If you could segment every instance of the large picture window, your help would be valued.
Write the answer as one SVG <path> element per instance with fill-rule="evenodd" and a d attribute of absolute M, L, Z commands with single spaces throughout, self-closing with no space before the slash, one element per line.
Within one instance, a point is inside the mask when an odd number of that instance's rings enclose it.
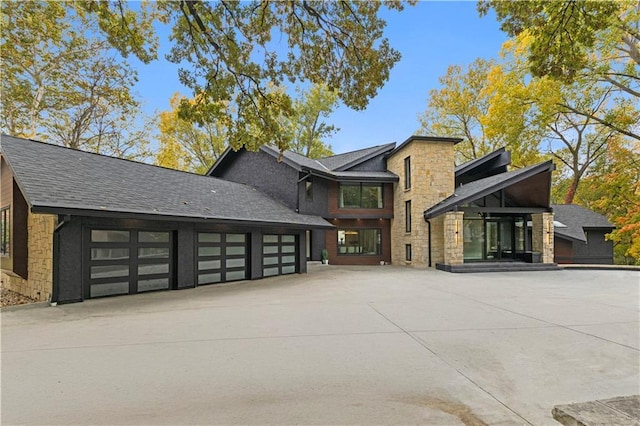
<path fill-rule="evenodd" d="M 340 208 L 355 209 L 383 209 L 382 184 L 340 184 L 339 205 Z"/>
<path fill-rule="evenodd" d="M 10 245 L 10 208 L 4 208 L 0 210 L 1 219 L 0 224 L 0 255 L 9 255 Z"/>
<path fill-rule="evenodd" d="M 381 229 L 340 229 L 338 232 L 338 255 L 381 255 Z"/>

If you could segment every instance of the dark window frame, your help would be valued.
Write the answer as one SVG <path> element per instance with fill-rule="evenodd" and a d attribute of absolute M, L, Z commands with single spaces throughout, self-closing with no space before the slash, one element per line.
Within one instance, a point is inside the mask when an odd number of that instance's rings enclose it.
<path fill-rule="evenodd" d="M 337 230 L 337 235 L 338 239 L 337 244 L 337 256 L 381 256 L 382 254 L 383 239 L 382 234 L 382 228 L 341 228 Z M 361 240 L 360 232 L 367 231 L 377 231 L 376 252 L 374 253 L 362 253 L 362 251 L 354 250 L 353 252 L 349 252 L 349 248 L 350 246 L 346 244 L 346 241 L 341 243 L 339 239 L 340 231 L 347 232 L 347 231 L 351 232 L 356 231 L 358 234 L 358 240 Z M 362 248 L 362 244 L 358 246 L 354 246 L 353 245 L 354 249 L 358 247 Z M 342 252 L 341 248 L 346 249 Z"/>
<path fill-rule="evenodd" d="M 348 209 L 379 210 L 384 208 L 385 201 L 384 196 L 384 185 L 381 183 L 377 184 L 367 183 L 361 183 L 340 183 L 338 193 L 338 203 L 339 209 Z M 363 203 L 363 187 L 379 188 L 379 192 L 380 196 L 377 207 L 362 207 Z M 344 204 L 343 187 L 359 187 L 359 202 L 358 206 L 343 206 L 340 204 Z"/>
<path fill-rule="evenodd" d="M 405 203 L 405 232 L 407 233 L 411 233 L 412 227 L 411 203 L 411 200 L 406 200 Z"/>
<path fill-rule="evenodd" d="M 308 201 L 313 201 L 313 182 L 311 177 L 309 177 L 305 182 L 305 200 Z"/>
<path fill-rule="evenodd" d="M 409 156 L 404 159 L 404 163 L 405 183 L 405 190 L 407 190 L 411 188 L 411 163 L 410 156 Z"/>
<path fill-rule="evenodd" d="M 8 257 L 11 252 L 10 248 L 11 240 L 11 207 L 7 206 L 0 209 L 0 255 Z"/>
<path fill-rule="evenodd" d="M 411 244 L 405 244 L 405 260 L 408 261 L 412 261 L 412 248 Z"/>

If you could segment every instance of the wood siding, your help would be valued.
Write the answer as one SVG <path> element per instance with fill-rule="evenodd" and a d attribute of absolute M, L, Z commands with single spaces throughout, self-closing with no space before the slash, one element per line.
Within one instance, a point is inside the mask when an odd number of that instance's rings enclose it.
<path fill-rule="evenodd" d="M 350 217 L 359 216 L 363 218 L 389 218 L 393 217 L 393 184 L 387 183 L 383 184 L 383 208 L 379 209 L 345 209 L 339 207 L 340 187 L 340 183 L 332 181 L 329 185 L 328 196 L 328 211 L 329 217 L 333 218 Z"/>

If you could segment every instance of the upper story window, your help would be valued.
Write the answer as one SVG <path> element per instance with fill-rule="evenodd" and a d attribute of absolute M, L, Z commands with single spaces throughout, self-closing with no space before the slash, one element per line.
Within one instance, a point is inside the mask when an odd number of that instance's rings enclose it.
<path fill-rule="evenodd" d="M 347 209 L 383 209 L 382 184 L 340 184 L 339 203 L 339 207 Z"/>
<path fill-rule="evenodd" d="M 412 220 L 411 211 L 411 201 L 409 200 L 405 202 L 405 232 L 410 234 L 411 230 L 411 218 Z"/>
<path fill-rule="evenodd" d="M 0 210 L 0 255 L 9 255 L 10 247 L 10 208 L 7 207 Z"/>
<path fill-rule="evenodd" d="M 311 179 L 311 177 L 309 177 L 305 182 L 305 198 L 308 202 L 313 200 L 313 183 Z"/>
<path fill-rule="evenodd" d="M 404 169 L 405 185 L 405 189 L 410 189 L 411 187 L 411 164 L 410 157 L 406 157 L 404 160 Z"/>

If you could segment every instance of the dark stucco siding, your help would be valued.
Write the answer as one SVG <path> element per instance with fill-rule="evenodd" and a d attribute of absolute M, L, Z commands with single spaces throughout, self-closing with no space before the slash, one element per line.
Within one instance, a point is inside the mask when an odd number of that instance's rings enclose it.
<path fill-rule="evenodd" d="M 605 240 L 605 235 L 610 232 L 610 230 L 586 229 L 585 232 L 587 236 L 587 243 L 574 242 L 573 246 L 574 250 L 574 263 L 605 264 L 613 264 L 613 242 Z"/>
<path fill-rule="evenodd" d="M 289 166 L 283 162 L 279 163 L 274 157 L 261 151 L 257 152 L 249 152 L 245 150 L 241 150 L 236 153 L 229 153 L 237 157 L 229 163 L 219 175 L 220 178 L 231 181 L 249 185 L 273 197 L 294 211 L 297 206 L 297 193 L 296 189 L 298 178 L 298 171 Z"/>
<path fill-rule="evenodd" d="M 54 290 L 53 301 L 62 303 L 69 302 L 74 302 L 83 300 L 82 279 L 82 265 L 85 261 L 82 250 L 82 221 L 80 217 L 72 217 L 59 229 L 58 244 L 58 252 L 54 259 L 54 269 L 57 273 L 56 281 Z"/>
<path fill-rule="evenodd" d="M 386 163 L 385 154 L 381 154 L 355 166 L 349 169 L 351 171 L 386 171 Z"/>
<path fill-rule="evenodd" d="M 306 180 L 301 181 L 298 186 L 299 206 L 299 211 L 301 214 L 305 214 L 321 216 L 326 218 L 328 213 L 328 200 L 329 182 L 325 179 L 315 176 L 310 176 L 313 188 L 312 189 L 313 194 L 311 200 L 307 199 L 306 194 Z"/>

